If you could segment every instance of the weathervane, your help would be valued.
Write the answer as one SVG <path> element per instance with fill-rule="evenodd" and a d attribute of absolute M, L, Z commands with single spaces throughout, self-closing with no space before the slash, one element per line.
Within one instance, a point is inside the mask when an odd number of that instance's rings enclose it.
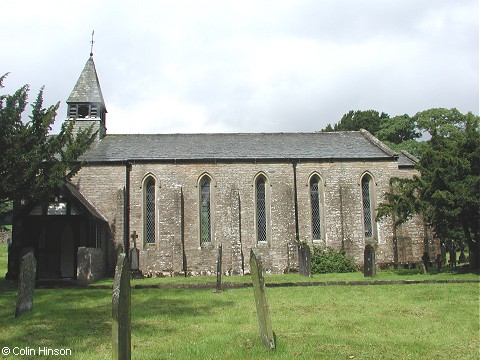
<path fill-rule="evenodd" d="M 90 42 L 91 46 L 91 50 L 90 55 L 92 58 L 93 54 L 93 49 L 94 39 L 93 41 L 94 34 L 94 30 L 92 30 L 92 37 Z"/>

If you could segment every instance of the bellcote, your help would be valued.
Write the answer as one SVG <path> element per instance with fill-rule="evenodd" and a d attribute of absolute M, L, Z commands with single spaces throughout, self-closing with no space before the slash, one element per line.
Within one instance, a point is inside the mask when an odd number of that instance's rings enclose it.
<path fill-rule="evenodd" d="M 76 119 L 74 131 L 94 124 L 94 131 L 98 131 L 99 138 L 102 138 L 106 133 L 106 114 L 107 112 L 100 85 L 92 56 L 90 56 L 86 63 L 82 72 L 67 101 L 68 108 L 67 113 L 67 119 Z"/>

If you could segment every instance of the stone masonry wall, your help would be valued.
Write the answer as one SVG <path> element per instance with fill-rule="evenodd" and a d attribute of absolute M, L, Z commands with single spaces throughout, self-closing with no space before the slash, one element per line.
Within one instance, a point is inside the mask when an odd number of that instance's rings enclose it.
<path fill-rule="evenodd" d="M 182 273 L 184 254 L 188 273 L 194 274 L 213 274 L 215 270 L 216 248 L 219 243 L 223 244 L 223 268 L 226 274 L 240 274 L 249 272 L 248 255 L 251 248 L 262 256 L 266 272 L 281 273 L 298 267 L 295 238 L 294 187 L 293 167 L 291 163 L 257 163 L 238 162 L 240 163 L 178 164 L 144 163 L 133 164 L 131 172 L 130 230 L 138 233 L 137 247 L 140 251 L 140 268 L 146 276 L 162 276 Z M 354 162 L 302 162 L 297 165 L 297 187 L 299 216 L 299 239 L 313 246 L 326 246 L 346 250 L 361 266 L 365 244 L 362 211 L 361 177 L 367 172 L 374 181 L 373 191 L 373 209 L 382 201 L 384 193 L 389 190 L 389 177 L 400 174 L 395 161 L 358 161 Z M 123 244 L 123 187 L 125 183 L 125 166 L 121 165 L 83 167 L 74 181 L 88 200 L 109 220 L 113 244 Z M 255 179 L 261 173 L 267 180 L 267 210 L 270 227 L 269 240 L 264 243 L 256 241 L 255 209 Z M 212 243 L 207 245 L 200 245 L 199 219 L 199 180 L 205 174 L 211 178 L 211 205 Z M 316 173 L 323 181 L 322 223 L 324 227 L 324 239 L 314 242 L 311 237 L 311 224 L 309 178 Z M 156 244 L 146 244 L 144 237 L 144 181 L 151 176 L 156 181 Z M 373 239 L 378 263 L 393 263 L 393 223 L 388 219 L 375 224 L 377 236 Z M 413 221 L 408 230 L 412 250 L 405 251 L 405 258 L 417 257 L 423 253 L 423 224 Z"/>
<path fill-rule="evenodd" d="M 95 166 L 86 166 L 82 167 L 72 181 L 79 189 L 85 197 L 109 222 L 109 235 L 110 241 L 107 248 L 107 260 L 106 269 L 107 273 L 113 274 L 115 267 L 115 256 L 117 252 L 117 247 L 123 244 L 123 224 L 124 218 L 123 211 L 124 201 L 123 190 L 125 183 L 125 166 L 121 165 Z"/>

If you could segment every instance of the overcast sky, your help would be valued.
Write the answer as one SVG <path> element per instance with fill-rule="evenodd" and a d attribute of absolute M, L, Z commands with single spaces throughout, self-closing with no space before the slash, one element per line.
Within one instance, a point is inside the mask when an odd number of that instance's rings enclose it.
<path fill-rule="evenodd" d="M 10 72 L 0 93 L 12 92 L 26 82 L 31 85 L 30 100 L 34 100 L 41 86 L 45 84 L 45 106 L 61 101 L 55 130 L 66 117 L 66 102 L 89 56 L 91 32 L 95 29 L 94 58 L 108 112 L 107 125 L 109 133 L 264 132 L 316 131 L 336 122 L 348 111 L 374 109 L 392 115 L 411 114 L 434 107 L 458 108 L 461 112 L 479 112 L 479 0 L 210 0 L 143 1 L 26 1 L 2 1 L 0 28 L 2 36 L 0 73 Z"/>

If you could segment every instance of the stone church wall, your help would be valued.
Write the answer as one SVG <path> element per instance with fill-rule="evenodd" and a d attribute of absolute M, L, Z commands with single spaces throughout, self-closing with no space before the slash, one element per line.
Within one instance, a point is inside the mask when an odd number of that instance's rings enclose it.
<path fill-rule="evenodd" d="M 215 272 L 216 248 L 221 242 L 223 246 L 223 270 L 230 274 L 249 273 L 249 252 L 252 247 L 262 257 L 266 271 L 273 273 L 282 273 L 296 268 L 298 264 L 295 237 L 294 171 L 292 163 L 252 162 L 232 163 L 133 163 L 130 177 L 130 231 L 138 234 L 137 246 L 140 251 L 140 268 L 146 276 L 166 276 L 183 273 L 185 258 L 187 271 L 191 274 L 211 274 Z M 389 180 L 392 174 L 400 175 L 397 163 L 393 161 L 353 161 L 349 162 L 301 162 L 296 166 L 299 229 L 299 240 L 314 246 L 342 248 L 361 265 L 365 246 L 362 211 L 361 178 L 366 172 L 373 178 L 374 208 L 383 200 L 383 194 L 389 190 Z M 109 221 L 113 245 L 110 251 L 110 266 L 114 265 L 113 258 L 114 249 L 123 243 L 123 187 L 125 183 L 125 165 L 92 165 L 82 168 L 74 181 L 85 196 Z M 265 243 L 256 241 L 255 218 L 255 179 L 261 173 L 267 180 L 268 215 L 270 226 L 269 240 Z M 211 206 L 212 242 L 207 245 L 200 245 L 199 218 L 199 180 L 204 175 L 211 177 Z M 319 241 L 312 241 L 309 178 L 316 173 L 323 182 L 323 195 L 322 219 L 324 238 Z M 146 244 L 144 237 L 144 182 L 147 177 L 155 178 L 156 230 L 155 244 Z M 393 263 L 393 223 L 388 219 L 375 224 L 377 236 L 369 241 L 376 249 L 378 263 Z M 414 220 L 402 229 L 403 236 L 410 240 L 402 242 L 402 258 L 419 260 L 423 252 L 424 227 L 419 220 Z"/>
<path fill-rule="evenodd" d="M 109 222 L 109 237 L 111 240 L 107 249 L 107 255 L 106 274 L 113 274 L 115 267 L 115 256 L 118 246 L 123 243 L 123 190 L 125 183 L 125 166 L 108 164 L 108 166 L 97 165 L 93 166 L 84 165 L 72 180 L 86 198 Z"/>

